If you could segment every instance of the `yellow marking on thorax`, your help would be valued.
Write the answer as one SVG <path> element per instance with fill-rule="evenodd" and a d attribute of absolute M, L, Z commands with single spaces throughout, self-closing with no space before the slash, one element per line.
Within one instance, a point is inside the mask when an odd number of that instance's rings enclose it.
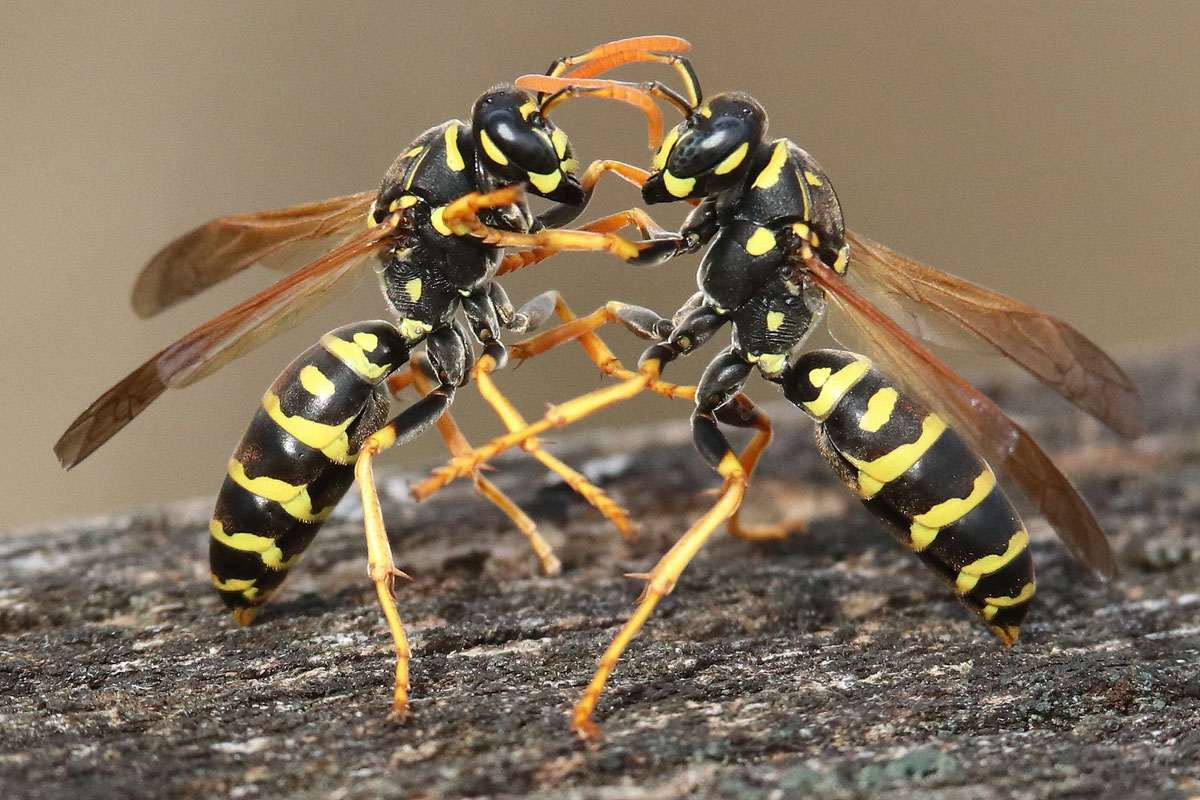
<path fill-rule="evenodd" d="M 832 368 L 828 367 L 821 367 L 810 370 L 808 377 L 811 384 L 816 388 L 821 388 L 832 374 Z"/>
<path fill-rule="evenodd" d="M 879 431 L 890 419 L 898 399 L 898 392 L 894 388 L 886 387 L 876 391 L 868 401 L 866 411 L 859 423 L 859 429 L 873 433 Z"/>
<path fill-rule="evenodd" d="M 398 326 L 399 331 L 404 338 L 409 341 L 415 341 L 423 338 L 433 330 L 432 325 L 418 320 L 406 318 L 401 320 Z"/>
<path fill-rule="evenodd" d="M 755 231 L 748 239 L 744 246 L 747 253 L 753 256 L 763 255 L 773 249 L 776 243 L 775 235 L 769 228 L 763 227 L 758 227 Z"/>
<path fill-rule="evenodd" d="M 408 158 L 418 155 L 423 151 L 424 147 L 422 146 L 415 146 L 403 153 L 403 157 Z"/>
<path fill-rule="evenodd" d="M 406 194 L 389 203 L 389 213 L 402 209 L 408 208 L 416 204 L 420 200 L 416 195 Z"/>
<path fill-rule="evenodd" d="M 372 201 L 366 216 L 366 224 L 368 228 L 373 227 L 379 223 L 375 219 L 376 206 L 375 201 Z"/>
<path fill-rule="evenodd" d="M 819 246 L 820 242 L 819 235 L 805 223 L 794 223 L 792 227 L 794 233 L 805 242 L 813 246 Z"/>
<path fill-rule="evenodd" d="M 444 216 L 445 206 L 436 208 L 432 211 L 430 217 L 431 223 L 437 232 L 444 236 L 452 236 L 453 232 L 449 226 L 444 221 Z"/>
<path fill-rule="evenodd" d="M 353 343 L 360 347 L 365 352 L 372 352 L 378 347 L 378 335 L 368 332 L 356 332 L 352 337 Z"/>
<path fill-rule="evenodd" d="M 330 353 L 361 377 L 370 382 L 376 382 L 390 371 L 391 365 L 387 364 L 378 365 L 368 361 L 364 347 L 359 343 L 357 335 L 354 342 L 349 342 L 330 334 L 325 334 L 320 340 L 323 347 Z"/>
<path fill-rule="evenodd" d="M 558 186 L 563 175 L 559 169 L 546 174 L 540 174 L 532 172 L 527 172 L 529 180 L 541 193 L 549 193 L 555 190 Z"/>
<path fill-rule="evenodd" d="M 322 399 L 327 399 L 335 394 L 336 386 L 317 366 L 309 364 L 302 368 L 299 373 L 300 384 L 309 394 Z"/>
<path fill-rule="evenodd" d="M 897 478 L 910 468 L 936 441 L 946 428 L 944 421 L 935 414 L 929 414 L 923 419 L 921 432 L 915 441 L 900 445 L 884 455 L 870 461 L 859 460 L 848 454 L 843 454 L 850 463 L 860 470 L 860 488 L 863 483 L 864 474 L 881 486 Z M 869 495 L 863 499 L 869 499 Z"/>
<path fill-rule="evenodd" d="M 719 163 L 713 172 L 718 175 L 724 175 L 734 170 L 741 164 L 748 152 L 748 143 L 745 142 Z"/>
<path fill-rule="evenodd" d="M 662 170 L 665 166 L 671 150 L 679 138 L 679 127 L 671 129 L 655 154 L 652 160 L 652 167 L 656 170 Z"/>
<path fill-rule="evenodd" d="M 569 141 L 566 133 L 561 129 L 556 128 L 551 135 L 551 139 L 557 156 L 561 160 L 566 153 Z"/>
<path fill-rule="evenodd" d="M 505 165 L 509 164 L 508 159 L 505 155 L 494 143 L 485 130 L 480 128 L 480 141 L 483 148 L 488 157 L 498 164 Z"/>
<path fill-rule="evenodd" d="M 819 176 L 811 171 L 805 170 L 804 173 L 804 177 L 807 183 L 812 186 L 817 187 L 823 186 L 823 182 Z"/>
<path fill-rule="evenodd" d="M 412 148 L 418 151 L 416 160 L 407 168 L 407 175 L 404 186 L 405 190 L 409 189 L 412 185 L 418 172 L 418 168 L 430 151 L 429 149 Z"/>
<path fill-rule="evenodd" d="M 766 327 L 769 332 L 776 332 L 782 325 L 786 316 L 781 312 L 777 311 L 767 312 L 766 319 Z"/>
<path fill-rule="evenodd" d="M 413 303 L 418 302 L 422 294 L 423 281 L 419 278 L 415 278 L 406 282 L 405 287 L 405 292 Z"/>
<path fill-rule="evenodd" d="M 670 194 L 675 197 L 680 198 L 687 197 L 693 190 L 696 182 L 695 178 L 678 178 L 672 174 L 669 170 L 664 170 L 663 175 L 664 184 Z"/>
<path fill-rule="evenodd" d="M 272 538 L 255 534 L 241 532 L 230 534 L 226 533 L 220 520 L 212 519 L 209 526 L 211 538 L 235 550 L 258 553 L 265 566 L 275 570 L 287 570 L 299 560 L 299 554 L 289 559 L 284 560 L 282 551 Z"/>
<path fill-rule="evenodd" d="M 749 362 L 757 365 L 762 372 L 769 375 L 776 375 L 786 367 L 787 353 L 777 353 L 757 354 L 749 353 L 745 356 Z"/>
<path fill-rule="evenodd" d="M 755 179 L 752 185 L 753 188 L 771 188 L 779 181 L 787 155 L 787 150 L 785 142 L 781 141 L 775 145 L 768 163 Z"/>
<path fill-rule="evenodd" d="M 839 250 L 838 255 L 834 263 L 833 268 L 837 274 L 842 275 L 846 273 L 850 252 L 850 247 L 847 243 Z"/>
<path fill-rule="evenodd" d="M 276 502 L 293 518 L 308 523 L 320 522 L 326 519 L 332 511 L 333 507 L 315 513 L 306 485 L 295 486 L 278 479 L 265 476 L 250 478 L 246 473 L 242 464 L 235 459 L 231 459 L 228 466 L 228 473 L 231 479 L 245 490 L 259 497 Z"/>
<path fill-rule="evenodd" d="M 462 171 L 465 166 L 464 160 L 459 150 L 457 138 L 459 127 L 457 122 L 448 126 L 445 132 L 446 162 L 448 167 L 455 172 Z"/>
<path fill-rule="evenodd" d="M 870 361 L 864 358 L 859 358 L 827 376 L 820 386 L 820 393 L 816 399 L 804 402 L 805 409 L 819 421 L 826 418 L 845 394 L 849 390 L 866 375 L 870 368 Z M 810 372 L 810 381 L 814 373 Z"/>
<path fill-rule="evenodd" d="M 995 477 L 990 468 L 985 465 L 984 469 L 974 480 L 971 491 L 966 498 L 952 498 L 935 505 L 929 511 L 915 516 L 910 528 L 911 544 L 915 550 L 922 551 L 932 543 L 942 528 L 955 522 L 979 505 L 995 487 Z"/>
<path fill-rule="evenodd" d="M 319 450 L 331 460 L 340 464 L 347 464 L 352 460 L 349 450 L 349 443 L 346 431 L 357 415 L 352 415 L 343 422 L 336 425 L 330 425 L 309 420 L 301 416 L 289 416 L 281 410 L 279 398 L 273 393 L 268 391 L 263 395 L 262 406 L 279 427 L 309 447 Z"/>
<path fill-rule="evenodd" d="M 968 564 L 960 570 L 956 580 L 956 589 L 960 595 L 972 591 L 981 577 L 994 573 L 1004 567 L 1025 550 L 1028 543 L 1028 533 L 1022 528 L 1010 538 L 1005 552 L 1001 554 L 991 554 Z"/>

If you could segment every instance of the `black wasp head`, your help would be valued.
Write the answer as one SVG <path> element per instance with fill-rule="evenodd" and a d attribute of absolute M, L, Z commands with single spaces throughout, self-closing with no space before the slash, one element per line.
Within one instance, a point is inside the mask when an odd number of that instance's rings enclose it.
<path fill-rule="evenodd" d="M 525 184 L 530 191 L 555 202 L 577 205 L 584 203 L 584 193 L 574 173 L 577 166 L 567 135 L 540 113 L 537 102 L 531 95 L 510 85 L 502 85 L 487 92 L 476 101 L 473 111 L 472 127 L 481 167 L 504 184 Z"/>
<path fill-rule="evenodd" d="M 727 92 L 715 96 L 691 116 L 668 133 L 654 158 L 654 171 L 643 187 L 643 198 L 648 203 L 670 202 L 685 199 L 701 198 L 718 193 L 742 183 L 766 132 L 767 116 L 761 105 L 750 96 L 739 92 Z"/>

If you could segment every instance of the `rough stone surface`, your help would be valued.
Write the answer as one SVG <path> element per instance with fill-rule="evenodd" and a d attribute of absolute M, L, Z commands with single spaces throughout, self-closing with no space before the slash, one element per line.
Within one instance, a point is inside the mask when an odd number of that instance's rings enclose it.
<path fill-rule="evenodd" d="M 779 544 L 751 545 L 721 535 L 701 554 L 622 661 L 598 710 L 608 738 L 600 748 L 584 748 L 568 734 L 565 717 L 638 590 L 622 573 L 644 570 L 703 508 L 714 480 L 691 449 L 683 425 L 586 438 L 562 434 L 559 452 L 601 482 L 641 523 L 641 538 L 626 544 L 588 508 L 522 456 L 502 461 L 493 475 L 538 521 L 566 564 L 560 578 L 538 578 L 522 539 L 464 484 L 420 507 L 404 501 L 404 476 L 385 472 L 386 513 L 399 564 L 416 579 L 398 592 L 414 645 L 412 719 L 402 727 L 385 722 L 392 667 L 388 638 L 366 577 L 362 536 L 351 505 L 331 521 L 276 602 L 251 629 L 235 627 L 207 587 L 205 504 L 12 534 L 0 540 L 0 795 L 17 798 L 200 797 L 617 797 L 1164 798 L 1200 796 L 1200 349 L 1144 358 L 1135 372 L 1149 396 L 1151 434 L 1135 445 L 1122 444 L 1023 381 L 1000 385 L 995 393 L 1078 478 L 1120 553 L 1123 576 L 1109 587 L 1088 580 L 1039 520 L 1032 520 L 1040 591 L 1019 645 L 1005 651 L 957 603 L 949 592 L 836 487 L 811 446 L 811 427 L 795 409 L 774 408 L 782 433 L 751 493 L 749 512 L 766 519 L 787 510 L 811 516 L 810 533 Z"/>

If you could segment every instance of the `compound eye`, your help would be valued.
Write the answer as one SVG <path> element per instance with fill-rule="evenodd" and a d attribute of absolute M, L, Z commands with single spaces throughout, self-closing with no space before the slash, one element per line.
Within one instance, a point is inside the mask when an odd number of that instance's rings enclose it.
<path fill-rule="evenodd" d="M 481 143 L 488 157 L 502 166 L 512 161 L 523 170 L 544 173 L 557 169 L 559 161 L 549 137 L 540 133 L 524 119 L 505 118 L 496 120 L 485 127 L 481 134 Z"/>

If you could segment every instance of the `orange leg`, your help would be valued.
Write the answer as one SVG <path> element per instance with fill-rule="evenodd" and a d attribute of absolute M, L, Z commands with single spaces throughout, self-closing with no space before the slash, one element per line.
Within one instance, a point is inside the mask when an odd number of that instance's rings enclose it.
<path fill-rule="evenodd" d="M 754 436 L 739 457 L 742 468 L 748 480 L 754 472 L 761 457 L 773 438 L 773 431 L 769 417 L 744 394 L 739 394 L 734 399 L 751 417 L 751 424 L 756 430 Z M 805 522 L 798 520 L 790 520 L 772 525 L 751 527 L 743 525 L 740 521 L 741 505 L 730 516 L 727 526 L 728 532 L 734 537 L 751 541 L 765 541 L 782 540 L 793 534 L 801 532 L 805 529 Z"/>
<path fill-rule="evenodd" d="M 737 510 L 744 496 L 747 478 L 738 459 L 730 455 L 717 468 L 726 481 L 717 501 L 675 544 L 646 576 L 648 581 L 634 612 L 611 643 L 601 658 L 593 678 L 584 694 L 574 708 L 571 728 L 585 740 L 598 741 L 601 737 L 600 730 L 592 718 L 595 707 L 609 677 L 623 652 L 645 623 L 659 601 L 672 591 L 681 573 L 714 531 Z"/>

